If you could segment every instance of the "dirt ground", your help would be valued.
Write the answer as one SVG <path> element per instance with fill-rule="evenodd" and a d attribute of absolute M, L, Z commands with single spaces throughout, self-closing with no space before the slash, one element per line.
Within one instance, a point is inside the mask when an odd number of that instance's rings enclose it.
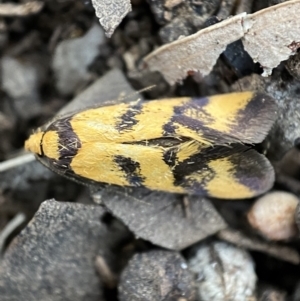
<path fill-rule="evenodd" d="M 26 300 L 77 301 L 143 300 L 198 301 L 204 300 L 225 301 L 263 301 L 300 300 L 299 253 L 300 142 L 300 41 L 299 18 L 284 19 L 284 4 L 299 5 L 299 0 L 286 1 L 274 0 L 252 1 L 220 0 L 131 0 L 106 1 L 86 0 L 18 0 L 0 2 L 0 54 L 1 65 L 0 116 L 0 301 Z M 106 104 L 180 97 L 195 98 L 249 90 L 270 95 L 276 105 L 276 112 L 268 111 L 259 126 L 262 130 L 270 115 L 276 113 L 275 121 L 262 143 L 245 142 L 271 164 L 270 178 L 275 172 L 275 180 L 266 194 L 248 199 L 228 200 L 201 195 L 186 195 L 150 190 L 140 187 L 123 187 L 106 184 L 83 185 L 53 172 L 24 150 L 24 141 L 39 127 L 89 107 L 102 106 Z M 259 11 L 264 13 L 265 26 L 251 36 L 253 48 L 264 45 L 258 54 L 272 60 L 269 67 L 246 50 L 250 29 L 240 37 L 233 39 L 234 31 L 225 27 L 228 18 L 246 12 L 251 17 L 240 17 L 244 26 L 252 18 L 258 25 Z M 276 35 L 280 39 L 294 38 L 285 46 L 277 45 Z M 212 50 L 211 41 L 223 47 L 215 56 L 217 46 Z M 156 143 L 169 148 L 167 139 Z M 251 171 L 246 166 L 242 172 L 248 175 Z M 126 161 L 125 169 L 135 165 Z M 262 164 L 256 169 L 266 173 Z M 156 127 L 155 118 L 148 127 Z M 253 112 L 252 121 L 260 113 Z M 266 72 L 271 74 L 267 77 L 262 76 Z"/>

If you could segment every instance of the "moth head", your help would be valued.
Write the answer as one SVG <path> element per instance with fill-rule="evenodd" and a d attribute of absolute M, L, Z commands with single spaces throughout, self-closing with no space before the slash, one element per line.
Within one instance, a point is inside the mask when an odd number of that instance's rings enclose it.
<path fill-rule="evenodd" d="M 52 159 L 56 159 L 56 161 L 59 157 L 59 137 L 57 131 L 53 131 L 49 130 L 51 131 L 38 131 L 32 134 L 25 142 L 25 149 L 37 155 L 41 156 L 45 156 Z"/>

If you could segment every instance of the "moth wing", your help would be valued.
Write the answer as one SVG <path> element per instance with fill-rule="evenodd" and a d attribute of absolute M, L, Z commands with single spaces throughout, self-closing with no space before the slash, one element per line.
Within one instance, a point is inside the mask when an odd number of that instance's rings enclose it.
<path fill-rule="evenodd" d="M 262 155 L 251 149 L 239 144 L 231 147 L 221 146 L 208 147 L 204 148 L 198 143 L 189 141 L 182 144 L 182 147 L 159 148 L 155 146 L 135 145 L 122 145 L 118 152 L 114 152 L 115 156 L 108 155 L 106 159 L 102 156 L 96 157 L 97 145 L 91 144 L 86 151 L 87 158 L 84 162 L 79 158 L 79 163 L 69 167 L 46 157 L 37 157 L 42 164 L 61 175 L 83 184 L 102 186 L 104 182 L 124 186 L 144 187 L 152 189 L 178 193 L 186 193 L 226 199 L 249 198 L 264 193 L 272 187 L 274 180 L 274 171 L 269 161 Z M 104 177 L 112 178 L 108 173 L 115 170 L 119 173 L 111 173 L 116 178 L 116 182 L 108 181 Z M 104 161 L 106 168 L 99 168 Z M 83 172 L 91 170 L 86 176 Z"/>
<path fill-rule="evenodd" d="M 231 148 L 223 146 L 211 147 L 202 150 L 201 153 L 196 154 L 178 163 L 173 171 L 176 179 L 175 184 L 183 188 L 189 194 L 205 195 L 218 198 L 226 199 L 249 198 L 259 195 L 267 191 L 273 186 L 274 180 L 274 171 L 272 165 L 265 157 L 254 150 L 241 145 L 236 145 Z"/>
<path fill-rule="evenodd" d="M 233 93 L 213 96 L 202 98 L 194 98 L 175 108 L 175 113 L 171 121 L 168 126 L 171 135 L 173 131 L 177 135 L 191 138 L 207 145 L 221 145 L 233 143 L 260 143 L 266 136 L 273 124 L 276 118 L 276 111 L 277 107 L 275 102 L 270 96 L 261 93 L 247 92 Z"/>
<path fill-rule="evenodd" d="M 129 104 L 109 105 L 88 109 L 68 117 L 54 121 L 48 128 L 62 132 L 61 124 L 70 124 L 70 128 L 75 132 L 80 141 L 94 142 L 137 143 L 135 142 L 164 138 L 174 138 L 178 140 L 185 138 L 197 141 L 206 145 L 222 145 L 234 143 L 258 143 L 262 141 L 270 129 L 276 117 L 276 105 L 273 99 L 267 95 L 250 92 L 242 92 L 199 98 L 177 98 L 145 102 L 133 102 Z"/>

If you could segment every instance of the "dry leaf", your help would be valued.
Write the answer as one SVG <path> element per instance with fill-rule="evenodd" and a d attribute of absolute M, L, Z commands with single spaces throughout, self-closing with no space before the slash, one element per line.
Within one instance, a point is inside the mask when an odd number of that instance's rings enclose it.
<path fill-rule="evenodd" d="M 235 244 L 246 249 L 262 252 L 274 257 L 291 263 L 299 266 L 300 260 L 300 255 L 297 250 L 291 247 L 286 246 L 264 241 L 260 239 L 256 238 L 249 237 L 239 231 L 228 228 L 228 229 L 221 230 L 218 234 L 218 237 L 222 240 Z"/>
<path fill-rule="evenodd" d="M 281 61 L 286 60 L 292 55 L 296 54 L 297 50 L 300 46 L 300 20 L 299 16 L 300 8 L 300 0 L 295 0 L 293 1 L 289 1 L 268 8 L 246 16 L 243 20 L 243 25 L 245 32 L 243 39 L 243 43 L 246 51 L 248 52 L 255 62 L 259 62 L 262 66 L 264 70 L 263 76 L 267 76 L 271 74 L 273 68 L 277 67 Z"/>
<path fill-rule="evenodd" d="M 199 31 L 195 34 L 189 36 L 175 41 L 160 48 L 153 52 L 144 59 L 151 71 L 159 71 L 163 74 L 165 78 L 170 84 L 174 84 L 178 80 L 182 79 L 187 76 L 189 71 L 200 71 L 202 76 L 209 74 L 219 56 L 225 49 L 228 44 L 242 38 L 244 34 L 241 24 L 242 16 L 247 14 L 241 14 Z"/>
<path fill-rule="evenodd" d="M 107 0 L 92 0 L 92 5 L 95 7 L 96 15 L 99 19 L 100 23 L 104 29 L 107 37 L 111 37 L 111 36 L 116 28 L 121 22 L 123 18 L 127 15 L 127 13 L 131 11 L 131 5 L 130 0 L 113 0 L 115 1 Z"/>
<path fill-rule="evenodd" d="M 161 47 L 150 54 L 144 60 L 152 71 L 160 71 L 169 83 L 173 84 L 178 80 L 185 78 L 190 71 L 199 71 L 203 77 L 210 73 L 219 56 L 225 49 L 227 45 L 242 38 L 242 41 L 246 50 L 252 57 L 255 62 L 259 62 L 264 69 L 263 75 L 267 76 L 271 74 L 272 69 L 279 65 L 280 62 L 287 59 L 291 55 L 295 54 L 300 45 L 300 35 L 299 31 L 300 23 L 300 18 L 296 15 L 300 10 L 300 0 L 291 0 L 248 15 L 243 13 L 199 31 L 194 34 Z"/>

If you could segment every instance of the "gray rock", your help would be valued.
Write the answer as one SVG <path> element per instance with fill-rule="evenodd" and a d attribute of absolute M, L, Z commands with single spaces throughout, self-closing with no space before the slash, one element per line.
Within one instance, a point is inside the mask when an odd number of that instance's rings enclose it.
<path fill-rule="evenodd" d="M 94 24 L 83 37 L 63 41 L 56 47 L 53 59 L 52 66 L 56 80 L 56 87 L 61 94 L 66 95 L 74 93 L 79 86 L 82 85 L 91 78 L 91 73 L 87 70 L 89 66 L 100 52 L 100 45 L 104 43 L 104 33 L 98 24 Z"/>
<path fill-rule="evenodd" d="M 2 87 L 5 92 L 13 99 L 14 107 L 18 115 L 25 119 L 27 119 L 36 116 L 40 110 L 41 107 L 40 102 L 40 98 L 38 90 L 39 88 L 39 73 L 38 66 L 34 62 L 29 59 L 19 60 L 10 56 L 6 56 L 2 58 L 1 66 L 2 72 Z"/>
<path fill-rule="evenodd" d="M 247 252 L 224 242 L 213 242 L 215 243 L 201 245 L 194 248 L 195 255 L 190 260 L 189 265 L 191 270 L 196 273 L 198 279 L 197 283 L 199 300 L 206 301 L 217 301 L 232 300 L 236 301 L 255 300 L 255 290 L 257 277 L 255 273 L 253 260 Z"/>
<path fill-rule="evenodd" d="M 188 196 L 184 198 L 180 195 L 155 191 L 151 191 L 147 189 L 137 188 L 130 189 L 111 185 L 93 195 L 94 200 L 103 204 L 132 231 L 135 235 L 162 247 L 174 250 L 181 250 L 209 236 L 214 234 L 220 230 L 226 228 L 226 224 L 210 202 L 209 200 L 198 196 Z"/>
<path fill-rule="evenodd" d="M 120 301 L 129 301 L 176 300 L 181 300 L 190 301 L 195 300 L 195 285 L 192 273 L 189 269 L 186 262 L 179 253 L 167 251 L 154 250 L 152 251 L 140 254 L 135 254 L 124 270 L 120 281 L 119 290 L 119 297 Z"/>
<path fill-rule="evenodd" d="M 58 202 L 51 200 L 43 203 L 31 222 L 16 238 L 7 251 L 0 266 L 0 291 L 1 301 L 15 301 L 19 300 L 30 301 L 39 300 L 48 301 L 102 301 L 102 294 L 101 283 L 94 265 L 95 259 L 100 247 L 106 244 L 105 239 L 109 229 L 100 221 L 105 212 L 101 207 Z"/>

